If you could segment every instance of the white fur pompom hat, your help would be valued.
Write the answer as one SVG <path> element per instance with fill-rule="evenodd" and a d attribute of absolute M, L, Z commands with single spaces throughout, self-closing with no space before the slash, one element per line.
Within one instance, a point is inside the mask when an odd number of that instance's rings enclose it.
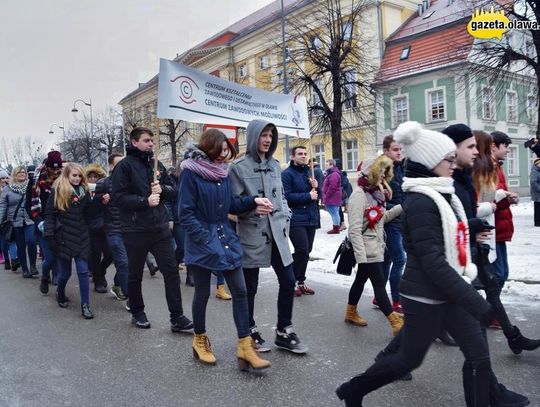
<path fill-rule="evenodd" d="M 445 157 L 456 150 L 456 145 L 453 140 L 443 133 L 426 129 L 419 123 L 414 121 L 408 121 L 399 125 L 393 134 L 395 141 L 402 146 L 403 151 L 406 157 L 415 162 L 422 164 L 430 170 L 437 166 Z"/>

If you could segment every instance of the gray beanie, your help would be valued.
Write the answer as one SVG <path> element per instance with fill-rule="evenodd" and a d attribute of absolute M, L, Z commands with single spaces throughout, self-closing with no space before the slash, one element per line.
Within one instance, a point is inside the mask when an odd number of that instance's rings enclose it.
<path fill-rule="evenodd" d="M 393 134 L 396 142 L 402 146 L 405 156 L 415 162 L 422 164 L 430 170 L 437 166 L 448 154 L 456 151 L 456 145 L 452 139 L 445 134 L 423 128 L 420 123 L 413 121 L 409 121 L 400 124 Z"/>
<path fill-rule="evenodd" d="M 6 170 L 2 169 L 0 169 L 0 178 L 5 178 L 9 177 L 9 175 Z"/>

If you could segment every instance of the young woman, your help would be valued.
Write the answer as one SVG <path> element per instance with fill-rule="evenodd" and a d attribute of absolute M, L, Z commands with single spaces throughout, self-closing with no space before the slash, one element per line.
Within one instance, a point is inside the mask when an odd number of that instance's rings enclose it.
<path fill-rule="evenodd" d="M 401 343 L 398 353 L 381 358 L 362 374 L 341 385 L 336 391 L 337 396 L 349 406 L 362 405 L 362 400 L 365 395 L 401 377 L 420 365 L 431 344 L 444 327 L 457 342 L 466 359 L 463 369 L 463 378 L 466 405 L 487 407 L 489 403 L 489 388 L 491 369 L 488 346 L 482 332 L 480 321 L 485 323 L 491 319 L 491 307 L 469 283 L 476 275 L 476 268 L 471 262 L 468 240 L 468 224 L 462 204 L 454 193 L 452 174 L 456 161 L 456 144 L 444 134 L 424 129 L 417 122 L 407 122 L 400 125 L 394 134 L 396 141 L 402 145 L 407 161 L 403 190 L 405 194 L 402 217 L 404 240 L 407 253 L 407 264 L 400 286 L 400 291 L 405 314 L 404 325 L 401 331 Z"/>
<path fill-rule="evenodd" d="M 398 205 L 388 211 L 385 210 L 387 198 L 391 192 L 388 182 L 393 178 L 393 163 L 387 156 L 378 156 L 372 164 L 363 169 L 358 180 L 358 186 L 349 198 L 348 208 L 349 220 L 349 238 L 351 242 L 358 267 L 355 279 L 349 293 L 347 309 L 345 315 L 345 322 L 360 326 L 366 326 L 368 322 L 358 314 L 357 305 L 362 294 L 365 283 L 369 279 L 372 283 L 377 304 L 389 321 L 393 331 L 394 335 L 400 330 L 403 324 L 402 318 L 394 312 L 385 289 L 386 282 L 384 278 L 382 266 L 384 259 L 384 224 L 391 221 L 401 214 L 402 208 Z"/>
<path fill-rule="evenodd" d="M 16 271 L 19 262 L 22 268 L 22 276 L 25 278 L 31 278 L 35 275 L 39 274 L 36 267 L 37 251 L 37 246 L 34 231 L 34 223 L 31 217 L 30 206 L 31 192 L 29 188 L 29 184 L 28 175 L 25 167 L 20 166 L 13 168 L 12 175 L 12 182 L 4 189 L 0 203 L 0 220 L 6 219 L 12 222 L 14 238 L 17 248 L 17 261 L 13 260 L 11 267 L 13 271 Z M 27 253 L 29 262 L 27 260 Z"/>
<path fill-rule="evenodd" d="M 11 264 L 12 260 L 16 259 L 17 254 L 16 251 L 16 246 L 15 242 L 10 242 L 6 241 L 2 235 L 0 235 L 0 264 L 4 264 L 5 270 L 11 270 Z M 0 169 L 0 201 L 1 203 L 4 188 L 6 188 L 9 183 L 9 175 L 6 170 Z M 0 221 L 2 221 L 1 217 Z"/>
<path fill-rule="evenodd" d="M 79 282 L 82 316 L 86 319 L 93 319 L 93 314 L 89 305 L 89 291 L 88 260 L 90 249 L 89 234 L 86 213 L 87 207 L 89 203 L 88 186 L 84 172 L 81 165 L 70 163 L 65 165 L 60 176 L 55 183 L 48 200 L 45 215 L 44 236 L 50 248 L 55 254 L 57 258 L 58 273 L 57 280 L 57 303 L 62 308 L 67 308 L 69 301 L 65 294 L 65 287 L 71 275 L 71 264 L 74 259 Z"/>
<path fill-rule="evenodd" d="M 182 162 L 182 173 L 179 190 L 179 214 L 180 224 L 186 231 L 184 251 L 186 266 L 194 277 L 195 289 L 192 306 L 195 337 L 193 343 L 194 357 L 208 364 L 215 364 L 216 360 L 211 348 L 205 326 L 206 308 L 210 292 L 210 283 L 212 271 L 222 271 L 232 294 L 233 302 L 233 315 L 238 335 L 237 356 L 240 369 L 245 370 L 250 366 L 256 369 L 268 368 L 271 363 L 260 358 L 255 350 L 254 343 L 250 335 L 248 306 L 245 281 L 242 270 L 242 250 L 239 238 L 230 225 L 227 214 L 244 212 L 260 206 L 272 206 L 268 199 L 251 196 L 233 198 L 228 173 L 228 161 L 235 158 L 236 154 L 234 147 L 223 133 L 215 129 L 209 129 L 202 134 L 198 145 L 188 150 L 186 159 Z"/>

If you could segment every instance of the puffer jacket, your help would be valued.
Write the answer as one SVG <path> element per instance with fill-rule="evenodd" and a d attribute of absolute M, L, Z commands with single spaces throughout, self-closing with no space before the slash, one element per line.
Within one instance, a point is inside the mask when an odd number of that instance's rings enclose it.
<path fill-rule="evenodd" d="M 238 224 L 237 228 L 243 248 L 243 267 L 250 268 L 268 267 L 271 265 L 272 241 L 277 245 L 283 265 L 288 266 L 293 260 L 289 245 L 289 235 L 291 211 L 285 198 L 281 177 L 281 168 L 279 162 L 273 156 L 278 144 L 278 131 L 274 128 L 271 145 L 265 159 L 261 160 L 258 153 L 258 145 L 259 137 L 265 127 L 271 123 L 261 120 L 252 120 L 246 130 L 247 151 L 244 156 L 234 161 L 230 166 L 229 175 L 234 196 L 256 196 L 269 198 L 273 205 L 273 212 L 265 216 L 259 216 L 252 210 L 238 215 Z"/>
<path fill-rule="evenodd" d="M 327 174 L 325 178 L 323 183 L 322 194 L 322 203 L 326 205 L 335 206 L 341 206 L 343 201 L 343 197 L 341 185 L 341 173 L 337 166 L 333 166 L 333 167 L 327 170 Z"/>
<path fill-rule="evenodd" d="M 372 197 L 370 193 L 365 191 L 361 188 L 357 186 L 349 199 L 347 212 L 349 216 L 349 239 L 352 245 L 357 263 L 375 263 L 384 261 L 385 242 L 384 239 L 384 224 L 390 222 L 401 214 L 402 210 L 401 204 L 394 206 L 391 210 L 387 211 L 383 208 L 384 214 L 380 221 L 376 223 L 374 229 L 368 227 L 369 222 L 365 214 L 365 210 L 370 207 L 377 204 L 376 200 Z"/>
<path fill-rule="evenodd" d="M 88 227 L 87 212 L 89 201 L 88 193 L 84 195 L 82 199 L 70 204 L 66 211 L 60 212 L 54 207 L 55 193 L 54 187 L 49 198 L 45 212 L 44 236 L 56 256 L 65 260 L 70 260 L 75 257 L 81 257 L 88 260 L 90 249 L 89 232 Z"/>
<path fill-rule="evenodd" d="M 510 207 L 510 203 L 508 199 L 503 199 L 497 203 L 497 209 L 495 213 L 496 241 L 499 242 L 507 242 L 511 241 L 514 232 L 513 217 Z M 508 191 L 506 180 L 502 167 L 502 163 L 498 163 L 498 179 L 497 190 L 501 189 L 505 191 Z"/>
<path fill-rule="evenodd" d="M 104 230 L 108 233 L 121 233 L 121 220 L 120 209 L 110 200 L 107 206 L 101 203 L 101 207 L 103 212 Z M 98 180 L 96 184 L 95 198 L 98 202 L 102 202 L 102 198 L 104 194 L 109 194 L 111 197 L 112 191 L 112 181 L 111 176 Z"/>
<path fill-rule="evenodd" d="M 0 200 L 0 222 L 7 219 L 13 223 L 13 227 L 22 227 L 28 225 L 33 225 L 34 223 L 30 215 L 30 202 L 31 200 L 30 191 L 28 187 L 24 194 L 20 194 L 11 189 L 9 185 L 6 185 L 3 190 L 2 196 Z M 17 210 L 18 205 L 19 209 Z"/>
<path fill-rule="evenodd" d="M 318 200 L 312 200 L 310 193 L 312 188 L 309 179 L 311 172 L 309 166 L 297 166 L 291 161 L 289 166 L 282 174 L 282 179 L 285 196 L 288 204 L 292 211 L 292 217 L 290 223 L 291 227 L 298 226 L 304 226 L 320 228 L 320 217 L 318 204 Z"/>

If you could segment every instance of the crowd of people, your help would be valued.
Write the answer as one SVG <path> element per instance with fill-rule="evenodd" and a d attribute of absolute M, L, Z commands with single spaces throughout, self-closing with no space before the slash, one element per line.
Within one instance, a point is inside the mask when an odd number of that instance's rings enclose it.
<path fill-rule="evenodd" d="M 277 126 L 262 120 L 253 120 L 246 129 L 246 152 L 239 156 L 229 139 L 217 129 L 205 130 L 196 144 L 187 148 L 177 169 L 168 170 L 153 156 L 154 138 L 151 129 L 140 127 L 132 129 L 125 155 L 112 153 L 107 171 L 97 164 L 64 163 L 59 151 L 51 151 L 39 168 L 16 166 L 10 174 L 0 169 L 0 259 L 7 269 L 29 278 L 39 275 L 37 259 L 42 256 L 39 291 L 46 296 L 52 283 L 59 308 L 71 306 L 65 290 L 74 262 L 79 284 L 81 316 L 87 319 L 95 318 L 90 303 L 90 277 L 96 293 L 108 293 L 107 268 L 114 263 L 115 271 L 110 291 L 130 312 L 133 326 L 143 329 L 151 328 L 142 293 L 143 270 L 147 264 L 151 274 L 162 272 L 172 332 L 193 332 L 193 354 L 201 363 L 216 364 L 206 323 L 206 311 L 213 273 L 217 278 L 216 297 L 231 301 L 236 332 L 238 365 L 241 370 L 269 368 L 270 362 L 260 355 L 271 350 L 257 326 L 254 313 L 260 268 L 272 267 L 279 285 L 274 346 L 300 355 L 309 351 L 292 326 L 294 297 L 316 294 L 306 282 L 306 273 L 316 233 L 321 226 L 320 209 L 322 203 L 333 221 L 328 234 L 339 234 L 346 230 L 357 269 L 345 306 L 345 322 L 362 328 L 369 324 L 357 311 L 366 280 L 371 280 L 375 295 L 373 302 L 387 318 L 395 338 L 377 355 L 375 364 L 337 389 L 336 394 L 350 406 L 362 405 L 363 396 L 396 379 L 412 379 L 411 372 L 420 365 L 431 343 L 438 337 L 449 345 L 458 345 L 466 360 L 462 369 L 466 406 L 526 406 L 529 399 L 505 388 L 492 372 L 485 327 L 501 328 L 515 354 L 540 348 L 540 340 L 527 339 L 509 318 L 499 296 L 509 274 L 506 246 L 514 234 L 510 206 L 518 202 L 518 195 L 508 190 L 502 166 L 512 140 L 502 132 L 485 133 L 457 123 L 440 132 L 430 131 L 415 122 L 405 122 L 383 141 L 382 155 L 359 164 L 356 189 L 352 187 L 339 160 L 325 160 L 325 172 L 309 158 L 306 146 L 294 146 L 285 171 L 274 157 L 278 142 Z M 535 208 L 534 225 L 540 227 L 540 143 L 533 139 L 526 144 L 537 156 L 531 171 L 531 196 Z M 184 314 L 179 269 L 186 267 L 186 284 L 193 286 L 192 321 Z M 385 290 L 389 280 L 391 297 Z"/>

